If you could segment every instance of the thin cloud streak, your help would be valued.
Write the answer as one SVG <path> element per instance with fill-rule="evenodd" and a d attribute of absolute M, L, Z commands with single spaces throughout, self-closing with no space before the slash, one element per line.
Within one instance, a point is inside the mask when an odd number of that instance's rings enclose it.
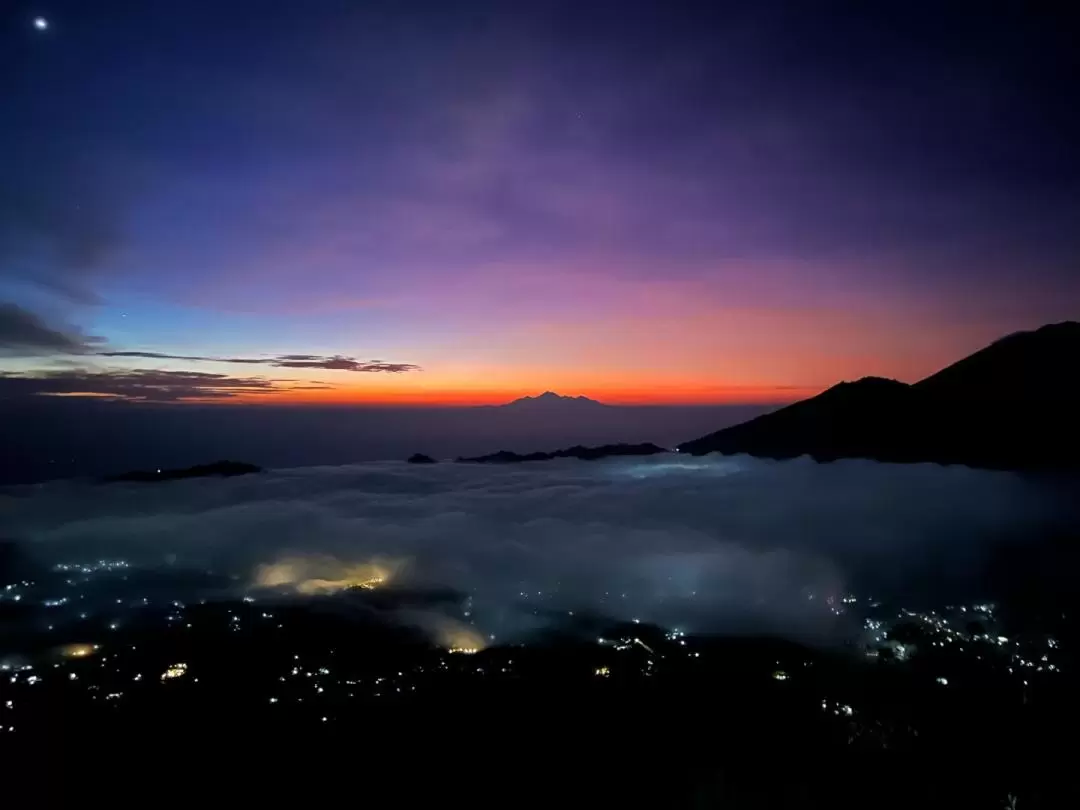
<path fill-rule="evenodd" d="M 420 366 L 407 363 L 390 363 L 380 360 L 360 361 L 355 358 L 340 355 L 328 356 L 297 354 L 280 355 L 274 358 L 248 358 L 180 355 L 152 352 L 128 351 L 117 351 L 113 352 L 99 352 L 97 356 L 179 360 L 198 362 L 213 362 L 239 364 L 258 364 L 281 368 L 303 368 L 337 370 L 364 373 L 388 373 L 395 374 L 421 370 Z"/>

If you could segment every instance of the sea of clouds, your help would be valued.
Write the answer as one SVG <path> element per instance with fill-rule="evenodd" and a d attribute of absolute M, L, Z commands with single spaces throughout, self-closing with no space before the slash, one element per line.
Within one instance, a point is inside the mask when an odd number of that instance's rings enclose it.
<path fill-rule="evenodd" d="M 1062 506 L 1045 486 L 1014 474 L 934 465 L 888 465 L 854 460 L 821 465 L 805 459 L 783 462 L 737 457 L 688 458 L 672 455 L 642 459 L 570 460 L 514 465 L 369 463 L 279 470 L 227 479 L 198 479 L 146 485 L 63 482 L 9 490 L 2 498 L 1 532 L 46 564 L 104 558 L 128 560 L 135 568 L 211 569 L 232 575 L 238 591 L 270 590 L 279 595 L 333 592 L 336 583 L 392 589 L 447 588 L 461 593 L 470 620 L 484 633 L 512 639 L 570 612 L 685 627 L 693 631 L 767 630 L 820 638 L 836 620 L 817 605 L 846 594 L 917 599 L 935 592 L 977 592 L 993 544 L 1043 532 L 1060 517 Z"/>

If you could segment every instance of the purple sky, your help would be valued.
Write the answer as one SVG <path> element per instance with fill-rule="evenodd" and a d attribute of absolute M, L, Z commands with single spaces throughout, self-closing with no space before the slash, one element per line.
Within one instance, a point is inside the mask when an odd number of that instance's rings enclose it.
<path fill-rule="evenodd" d="M 1079 70 L 1069 20 L 946 3 L 805 8 L 805 3 L 473 3 L 417 2 L 147 3 L 56 0 L 45 7 L 15 2 L 0 12 L 0 89 L 6 102 L 0 152 L 0 368 L 75 393 L 109 393 L 108 375 L 154 373 L 220 375 L 186 380 L 210 399 L 239 401 L 456 403 L 497 401 L 550 388 L 616 402 L 776 402 L 867 373 L 913 380 L 1006 332 L 1076 316 L 1080 305 L 1080 127 L 1073 97 Z M 286 355 L 308 355 L 311 368 L 280 367 Z M 100 351 L 152 353 L 171 357 L 101 356 Z M 37 13 L 49 18 L 48 31 L 33 28 Z M 259 360 L 232 364 L 190 357 Z"/>

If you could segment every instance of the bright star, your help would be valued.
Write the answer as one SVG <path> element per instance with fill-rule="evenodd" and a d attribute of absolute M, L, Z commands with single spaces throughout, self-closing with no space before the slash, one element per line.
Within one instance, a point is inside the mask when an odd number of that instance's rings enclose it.
<path fill-rule="evenodd" d="M 33 24 L 36 29 L 42 31 L 49 29 L 49 24 L 48 20 L 43 17 L 37 17 L 33 19 Z"/>

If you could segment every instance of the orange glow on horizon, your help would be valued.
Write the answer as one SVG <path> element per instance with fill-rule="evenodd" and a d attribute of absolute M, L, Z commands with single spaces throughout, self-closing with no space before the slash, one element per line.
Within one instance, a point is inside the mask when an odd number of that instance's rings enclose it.
<path fill-rule="evenodd" d="M 589 268 L 560 273 L 547 268 L 520 268 L 513 275 L 500 268 L 475 270 L 464 285 L 456 276 L 453 288 L 439 288 L 439 312 L 413 308 L 425 317 L 419 336 L 362 352 L 353 345 L 362 342 L 345 331 L 331 344 L 309 348 L 317 357 L 382 357 L 415 365 L 417 370 L 358 373 L 334 365 L 279 369 L 195 360 L 188 370 L 221 375 L 221 392 L 202 395 L 197 386 L 176 405 L 385 408 L 442 408 L 499 405 L 549 390 L 565 396 L 583 396 L 612 406 L 664 406 L 783 405 L 816 395 L 837 382 L 874 374 L 914 383 L 984 341 L 972 324 L 942 323 L 926 314 L 924 302 L 893 296 L 887 309 L 877 300 L 854 295 L 824 304 L 809 301 L 766 307 L 721 293 L 705 282 L 617 278 Z M 506 322 L 491 322 L 475 312 L 471 290 L 497 291 L 516 300 L 549 300 L 552 290 L 560 291 L 555 303 L 539 312 L 527 308 Z M 144 357 L 113 361 L 120 368 L 174 371 L 187 349 L 155 345 L 165 359 L 159 362 Z M 296 348 L 284 345 L 255 351 L 248 346 L 193 354 L 280 357 Z M 257 385 L 230 384 L 235 377 L 261 380 Z M 588 302 L 587 316 L 580 311 L 579 302 Z"/>
<path fill-rule="evenodd" d="M 607 405 L 634 406 L 781 405 L 819 394 L 823 387 L 767 386 L 672 386 L 582 389 L 556 386 L 533 386 L 528 388 L 420 390 L 407 388 L 374 391 L 368 388 L 344 386 L 325 390 L 283 390 L 277 395 L 239 396 L 216 402 L 222 405 L 331 406 L 390 407 L 463 407 L 505 404 L 522 397 L 537 395 L 545 390 L 552 390 L 564 396 L 585 396 Z"/>

